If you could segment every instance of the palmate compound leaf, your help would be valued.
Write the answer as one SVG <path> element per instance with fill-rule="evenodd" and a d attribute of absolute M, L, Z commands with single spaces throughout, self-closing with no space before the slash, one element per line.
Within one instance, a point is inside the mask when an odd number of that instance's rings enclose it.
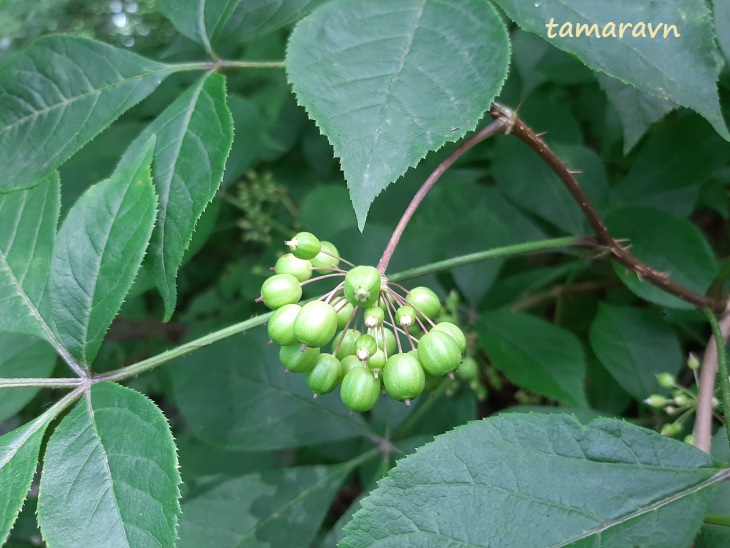
<path fill-rule="evenodd" d="M 703 514 L 713 494 L 715 484 L 730 475 L 706 454 L 690 446 L 628 423 L 611 419 L 597 419 L 584 425 L 570 415 L 526 415 L 510 414 L 467 424 L 445 434 L 398 462 L 397 466 L 362 503 L 362 507 L 347 526 L 341 548 L 372 547 L 449 546 L 688 546 L 703 520 Z"/>
<path fill-rule="evenodd" d="M 156 225 L 151 237 L 149 253 L 145 261 L 146 266 L 153 276 L 163 298 L 165 309 L 165 320 L 169 320 L 174 311 L 177 297 L 176 277 L 185 252 L 191 240 L 196 223 L 215 194 L 222 180 L 224 168 L 233 140 L 233 124 L 231 114 L 226 104 L 225 76 L 213 74 L 202 78 L 175 101 L 136 139 L 119 162 L 118 172 L 124 171 L 129 160 L 138 154 L 152 135 L 156 137 L 152 177 L 159 200 Z"/>
<path fill-rule="evenodd" d="M 41 314 L 41 304 L 47 284 L 60 204 L 60 182 L 57 172 L 53 172 L 50 176 L 30 189 L 8 193 L 0 193 L 0 276 L 0 331 L 4 331 L 37 336 L 53 341 L 55 337 L 47 321 Z"/>
<path fill-rule="evenodd" d="M 288 75 L 298 100 L 331 143 L 344 171 L 360 229 L 364 226 L 369 206 L 378 194 L 431 151 L 438 149 L 447 142 L 458 140 L 474 128 L 500 89 L 507 74 L 509 55 L 509 43 L 504 24 L 491 4 L 483 0 L 452 2 L 441 0 L 377 0 L 366 2 L 358 0 L 341 0 L 325 4 L 298 24 L 290 39 L 286 60 Z"/>
<path fill-rule="evenodd" d="M 4 171 L 0 183 L 0 192 L 28 188 L 36 184 L 104 129 L 124 112 L 150 94 L 164 78 L 180 68 L 151 61 L 132 53 L 96 41 L 70 36 L 47 36 L 39 39 L 0 66 L 0 165 Z"/>
<path fill-rule="evenodd" d="M 648 4 L 631 0 L 545 0 L 530 2 L 519 0 L 495 0 L 523 30 L 537 34 L 553 45 L 576 56 L 591 69 L 605 73 L 643 91 L 696 111 L 708 120 L 723 138 L 730 140 L 730 135 L 721 112 L 716 82 L 722 68 L 710 12 L 705 0 L 665 0 Z M 586 25 L 579 36 L 577 24 Z M 621 24 L 627 25 L 621 37 Z M 568 27 L 562 28 L 568 22 L 571 26 L 569 36 Z M 552 21 L 557 26 L 547 28 Z M 677 37 L 671 25 L 675 25 Z"/>
<path fill-rule="evenodd" d="M 135 156 L 110 178 L 95 185 L 85 192 L 69 212 L 57 236 L 51 264 L 50 283 L 51 308 L 57 335 L 67 350 L 83 365 L 90 365 L 100 348 L 107 330 L 117 313 L 138 272 L 153 228 L 157 201 L 151 180 L 150 167 L 155 140 L 152 136 Z"/>
<path fill-rule="evenodd" d="M 177 519 L 180 512 L 179 497 L 180 478 L 174 441 L 168 424 L 160 409 L 146 397 L 134 390 L 111 383 L 95 384 L 91 390 L 60 423 L 49 440 L 45 455 L 38 502 L 38 520 L 43 536 L 49 546 L 150 547 L 173 546 L 176 538 Z"/>

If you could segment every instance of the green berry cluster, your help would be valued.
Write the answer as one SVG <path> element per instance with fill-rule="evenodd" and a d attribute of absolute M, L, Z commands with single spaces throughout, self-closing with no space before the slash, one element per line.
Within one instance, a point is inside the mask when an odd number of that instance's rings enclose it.
<path fill-rule="evenodd" d="M 275 310 L 268 324 L 268 332 L 272 342 L 281 346 L 280 358 L 287 371 L 306 373 L 306 382 L 316 396 L 334 391 L 339 384 L 342 402 L 353 412 L 366 412 L 374 407 L 382 391 L 407 404 L 422 393 L 434 390 L 445 376 L 455 379 L 453 374 L 460 366 L 467 346 L 466 337 L 457 325 L 449 321 L 436 322 L 443 309 L 438 296 L 426 286 L 409 290 L 388 281 L 386 276 L 372 266 L 357 266 L 340 258 L 335 246 L 307 232 L 301 232 L 285 243 L 291 250 L 276 262 L 273 275 L 262 284 L 260 301 Z M 334 288 L 317 299 L 301 305 L 302 285 L 326 278 L 342 278 Z M 323 274 L 313 278 L 314 271 Z"/>

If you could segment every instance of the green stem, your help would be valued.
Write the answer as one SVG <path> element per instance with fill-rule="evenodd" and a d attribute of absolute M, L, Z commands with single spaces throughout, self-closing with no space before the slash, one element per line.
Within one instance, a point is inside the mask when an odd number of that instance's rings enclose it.
<path fill-rule="evenodd" d="M 84 383 L 84 380 L 79 378 L 23 378 L 0 378 L 0 388 L 24 388 L 28 387 L 51 388 L 72 388 L 80 386 Z"/>
<path fill-rule="evenodd" d="M 389 280 L 395 282 L 462 266 L 486 260 L 503 258 L 516 255 L 552 251 L 586 245 L 587 241 L 586 237 L 562 237 L 501 247 L 452 258 L 414 268 L 388 276 Z"/>
<path fill-rule="evenodd" d="M 730 527 L 730 516 L 724 516 L 713 514 L 708 514 L 704 516 L 704 523 L 708 524 L 719 525 L 723 526 Z"/>
<path fill-rule="evenodd" d="M 214 71 L 228 68 L 251 69 L 284 69 L 286 64 L 282 61 L 241 61 L 219 60 L 217 61 L 208 61 L 171 64 L 167 66 L 169 70 L 174 71 L 212 70 Z"/>
<path fill-rule="evenodd" d="M 726 346 L 724 338 L 717 318 L 713 311 L 709 309 L 704 309 L 704 312 L 710 324 L 714 338 L 716 343 L 718 372 L 720 377 L 719 381 L 721 393 L 721 397 L 723 413 L 725 420 L 726 436 L 730 445 L 730 379 L 729 377 Z"/>
<path fill-rule="evenodd" d="M 457 267 L 485 260 L 502 258 L 514 255 L 557 250 L 574 246 L 586 246 L 590 240 L 580 237 L 565 237 L 502 247 L 453 258 L 393 274 L 388 278 L 394 282 Z M 137 363 L 93 377 L 92 382 L 119 381 L 135 376 L 190 353 L 196 350 L 244 332 L 250 329 L 267 323 L 273 313 L 269 312 L 209 334 L 200 338 Z M 0 388 L 36 386 L 58 388 L 79 386 L 79 379 L 63 378 L 59 379 L 47 379 L 44 384 L 38 379 L 0 379 Z M 33 384 L 22 384 L 24 380 L 28 380 Z"/>
<path fill-rule="evenodd" d="M 93 382 L 118 381 L 135 376 L 199 349 L 244 332 L 250 329 L 267 323 L 273 312 L 269 312 L 209 334 L 175 348 L 129 366 L 93 377 Z"/>

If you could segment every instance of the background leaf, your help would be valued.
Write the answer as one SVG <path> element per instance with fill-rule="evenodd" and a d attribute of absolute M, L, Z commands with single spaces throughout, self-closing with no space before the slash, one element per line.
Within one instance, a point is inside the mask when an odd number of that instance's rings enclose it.
<path fill-rule="evenodd" d="M 169 320 L 175 308 L 177 296 L 176 278 L 184 253 L 190 242 L 196 223 L 215 194 L 221 182 L 226 161 L 233 139 L 232 116 L 226 105 L 225 78 L 218 73 L 201 79 L 166 109 L 133 143 L 120 161 L 118 172 L 125 169 L 128 162 L 142 150 L 152 135 L 156 136 L 153 170 L 153 181 L 159 197 L 159 208 L 147 258 L 145 264 L 152 274 L 163 298 L 165 309 L 165 321 Z"/>
<path fill-rule="evenodd" d="M 585 373 L 585 356 L 579 340 L 571 333 L 534 316 L 498 311 L 482 313 L 477 328 L 478 339 L 492 364 L 520 387 L 559 401 L 567 405 L 583 407 L 587 406 L 583 384 Z"/>
<path fill-rule="evenodd" d="M 220 35 L 220 40 L 241 41 L 250 41 L 270 33 L 297 20 L 328 0 L 257 0 L 253 2 L 249 0 L 238 1 L 237 6 L 232 13 L 227 24 Z"/>
<path fill-rule="evenodd" d="M 8 378 L 25 377 L 48 377 L 52 372 L 56 362 L 56 354 L 53 349 L 46 341 L 33 337 L 23 335 L 0 333 L 0 377 Z M 38 390 L 34 388 L 15 388 L 11 390 L 5 390 L 0 398 L 0 423 L 12 416 L 19 411 L 34 397 Z"/>
<path fill-rule="evenodd" d="M 152 92 L 165 77 L 179 68 L 154 62 L 132 53 L 99 42 L 68 36 L 48 36 L 37 40 L 22 52 L 0 66 L 0 163 L 3 167 L 3 176 L 0 180 L 0 191 L 27 188 L 38 182 L 99 133 L 120 115 Z"/>
<path fill-rule="evenodd" d="M 309 546 L 314 538 L 340 485 L 352 468 L 352 464 L 346 463 L 341 465 L 292 467 L 287 469 L 258 472 L 227 480 L 196 497 L 184 502 L 180 528 L 179 547 L 221 546 Z"/>
<path fill-rule="evenodd" d="M 467 0 L 457 4 L 428 0 L 407 0 L 397 3 L 381 0 L 364 3 L 357 0 L 344 0 L 326 4 L 298 24 L 290 39 L 287 54 L 287 70 L 298 100 L 328 138 L 341 162 L 361 230 L 372 201 L 382 190 L 432 150 L 438 149 L 446 142 L 459 140 L 475 126 L 501 87 L 507 72 L 509 45 L 504 25 L 491 4 L 478 0 Z"/>
<path fill-rule="evenodd" d="M 178 31 L 204 47 L 208 53 L 212 53 L 211 43 L 213 35 L 222 30 L 231 14 L 241 0 L 159 0 L 158 4 L 162 12 L 173 24 Z"/>
<path fill-rule="evenodd" d="M 47 544 L 62 546 L 173 546 L 176 538 L 177 517 L 181 510 L 178 501 L 180 479 L 174 442 L 167 421 L 157 406 L 139 392 L 112 383 L 95 384 L 91 390 L 60 423 L 50 439 L 45 453 L 38 505 L 38 521 Z"/>
<path fill-rule="evenodd" d="M 634 308 L 613 306 L 601 302 L 598 313 L 591 325 L 590 336 L 591 346 L 604 367 L 608 370 L 621 387 L 638 400 L 643 400 L 652 394 L 668 392 L 659 386 L 656 379 L 657 373 L 668 372 L 675 376 L 682 366 L 683 356 L 678 338 L 672 328 L 656 314 L 649 310 L 642 310 Z"/>
<path fill-rule="evenodd" d="M 670 279 L 700 294 L 704 294 L 717 272 L 717 265 L 712 251 L 704 237 L 697 227 L 687 219 L 674 216 L 654 210 L 639 208 L 625 208 L 609 216 L 606 222 L 615 238 L 628 238 L 627 244 L 631 244 L 630 253 L 659 272 L 666 272 Z M 634 294 L 652 303 L 672 308 L 690 310 L 694 306 L 638 278 L 633 272 L 627 272 L 625 268 L 614 262 L 613 267 L 617 275 Z"/>
<path fill-rule="evenodd" d="M 675 104 L 668 100 L 639 90 L 605 74 L 598 73 L 596 76 L 601 87 L 606 93 L 621 121 L 623 128 L 624 141 L 623 150 L 625 155 L 632 149 L 651 126 L 669 112 L 676 108 Z"/>
<path fill-rule="evenodd" d="M 688 546 L 700 525 L 714 489 L 710 486 L 728 474 L 718 469 L 710 457 L 695 448 L 621 421 L 599 418 L 584 426 L 572 416 L 510 414 L 465 425 L 441 436 L 412 455 L 400 460 L 397 466 L 362 503 L 362 508 L 347 527 L 340 547 L 450 545 L 488 546 L 508 539 L 513 546 L 604 545 L 609 546 Z"/>
<path fill-rule="evenodd" d="M 54 172 L 51 176 L 31 189 L 9 193 L 0 193 L 0 217 L 3 221 L 0 225 L 0 302 L 3 312 L 0 316 L 0 330 L 39 336 L 50 340 L 54 338 L 52 331 L 40 314 L 41 302 L 47 283 L 59 212 L 60 194 L 58 173 Z"/>
<path fill-rule="evenodd" d="M 26 497 L 37 469 L 39 452 L 44 433 L 50 419 L 50 415 L 42 415 L 33 421 L 10 432 L 0 437 L 0 542 L 4 545 Z"/>
<path fill-rule="evenodd" d="M 517 0 L 497 0 L 497 2 L 522 29 L 537 34 L 558 48 L 574 54 L 590 68 L 607 74 L 639 89 L 696 111 L 706 118 L 723 138 L 730 140 L 730 135 L 721 114 L 716 82 L 721 69 L 712 20 L 706 3 L 702 0 L 669 0 L 648 6 L 629 0 L 570 0 L 534 2 L 524 2 Z M 676 25 L 680 36 L 675 38 L 673 33 L 664 38 L 666 27 L 662 26 L 655 38 L 651 38 L 647 26 L 644 37 L 631 37 L 632 27 L 619 39 L 619 27 L 614 30 L 617 37 L 576 37 L 578 23 L 598 26 L 600 33 L 608 22 L 633 22 L 651 23 L 656 31 L 657 24 Z M 560 27 L 568 21 L 573 24 L 573 37 L 559 37 Z M 552 19 L 557 25 L 549 38 L 547 25 Z M 618 13 L 621 21 L 615 20 Z"/>
<path fill-rule="evenodd" d="M 53 254 L 50 280 L 52 309 L 56 332 L 63 345 L 83 364 L 90 364 L 100 348 L 107 329 L 116 315 L 137 274 L 154 225 L 156 200 L 150 176 L 150 166 L 154 144 L 153 138 L 148 140 L 137 155 L 132 158 L 111 178 L 91 187 L 70 210 L 59 232 Z"/>
<path fill-rule="evenodd" d="M 710 179 L 725 165 L 730 154 L 730 144 L 724 141 L 702 120 L 694 115 L 677 117 L 664 123 L 654 131 L 640 149 L 625 178 L 611 189 L 611 200 L 614 206 L 649 207 L 679 216 L 688 216 L 695 207 L 702 185 Z M 672 150 L 674 154 L 668 155 L 666 150 Z"/>
<path fill-rule="evenodd" d="M 266 344 L 266 331 L 262 328 L 198 351 L 170 366 L 176 399 L 184 418 L 194 433 L 203 440 L 216 445 L 249 450 L 282 449 L 373 434 L 359 415 L 349 416 L 349 412 L 335 392 L 315 399 L 304 381 L 304 375 L 286 374 L 278 358 L 278 348 Z"/>

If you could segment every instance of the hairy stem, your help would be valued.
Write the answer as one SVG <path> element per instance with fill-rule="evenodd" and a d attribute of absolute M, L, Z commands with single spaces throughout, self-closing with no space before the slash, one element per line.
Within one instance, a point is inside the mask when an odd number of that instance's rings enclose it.
<path fill-rule="evenodd" d="M 386 272 L 388 265 L 393 254 L 405 229 L 419 205 L 430 190 L 447 169 L 451 167 L 458 159 L 475 146 L 489 137 L 499 132 L 507 123 L 501 119 L 497 119 L 463 143 L 453 152 L 434 170 L 414 196 L 401 218 L 386 247 L 377 266 L 378 271 L 382 274 Z"/>
<path fill-rule="evenodd" d="M 705 309 L 705 314 L 711 327 L 716 348 L 717 356 L 717 369 L 720 375 L 719 381 L 721 392 L 722 408 L 728 442 L 730 445 L 730 379 L 728 376 L 728 357 L 726 347 L 725 336 L 721 328 L 720 323 L 714 313 L 710 309 Z M 714 381 L 712 385 L 714 389 Z"/>
<path fill-rule="evenodd" d="M 86 381 L 80 378 L 0 378 L 0 389 L 7 388 L 24 388 L 28 387 L 49 388 L 74 388 L 83 385 Z"/>

